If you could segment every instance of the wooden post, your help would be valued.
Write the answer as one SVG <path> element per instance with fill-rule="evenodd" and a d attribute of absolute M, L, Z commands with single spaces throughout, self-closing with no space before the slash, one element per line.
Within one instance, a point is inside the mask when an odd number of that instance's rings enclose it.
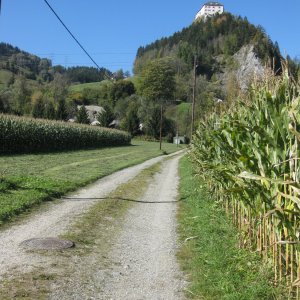
<path fill-rule="evenodd" d="M 161 103 L 161 111 L 160 126 L 160 151 L 162 148 L 162 130 L 163 116 L 163 106 Z"/>
<path fill-rule="evenodd" d="M 196 88 L 196 70 L 197 64 L 196 66 L 196 61 L 197 59 L 195 54 L 194 59 L 194 70 L 193 87 L 193 97 L 192 102 L 193 100 L 192 105 L 192 114 L 191 131 L 191 139 L 190 139 L 192 142 L 192 138 L 194 131 L 194 127 L 195 111 L 195 104 Z"/>

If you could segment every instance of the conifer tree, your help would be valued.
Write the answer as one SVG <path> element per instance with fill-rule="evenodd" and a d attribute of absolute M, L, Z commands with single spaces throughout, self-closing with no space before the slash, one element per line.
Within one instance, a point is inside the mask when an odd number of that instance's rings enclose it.
<path fill-rule="evenodd" d="M 56 118 L 57 120 L 61 120 L 65 121 L 66 120 L 68 115 L 66 107 L 66 104 L 64 99 L 60 99 L 58 102 L 58 104 L 56 112 Z"/>
<path fill-rule="evenodd" d="M 110 106 L 106 105 L 103 108 L 105 109 L 100 113 L 98 114 L 97 119 L 102 127 L 109 127 L 109 125 L 114 119 L 114 115 Z"/>
<path fill-rule="evenodd" d="M 87 111 L 84 105 L 82 105 L 79 109 L 77 113 L 77 123 L 86 124 L 90 124 L 90 120 L 89 122 Z"/>

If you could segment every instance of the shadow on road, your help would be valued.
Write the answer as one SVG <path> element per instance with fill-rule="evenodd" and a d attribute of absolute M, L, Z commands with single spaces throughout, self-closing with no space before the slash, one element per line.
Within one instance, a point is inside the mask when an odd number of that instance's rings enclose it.
<path fill-rule="evenodd" d="M 173 201 L 144 201 L 140 200 L 123 198 L 119 197 L 115 197 L 89 198 L 85 198 L 67 197 L 63 197 L 60 199 L 64 200 L 77 201 L 81 201 L 100 200 L 115 200 L 132 202 L 148 204 L 156 204 L 173 203 L 177 203 L 185 200 L 187 197 L 180 198 L 179 200 Z"/>

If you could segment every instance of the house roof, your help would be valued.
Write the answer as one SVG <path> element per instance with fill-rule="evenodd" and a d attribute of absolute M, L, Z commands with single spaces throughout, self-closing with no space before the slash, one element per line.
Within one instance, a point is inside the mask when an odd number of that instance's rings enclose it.
<path fill-rule="evenodd" d="M 222 6 L 224 5 L 218 2 L 208 2 L 203 5 L 205 6 Z"/>

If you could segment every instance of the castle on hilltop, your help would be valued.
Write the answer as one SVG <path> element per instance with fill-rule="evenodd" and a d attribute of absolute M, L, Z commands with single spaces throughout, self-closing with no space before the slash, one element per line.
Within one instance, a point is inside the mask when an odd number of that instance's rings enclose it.
<path fill-rule="evenodd" d="M 217 2 L 208 2 L 204 4 L 200 11 L 196 14 L 195 19 L 196 20 L 200 18 L 205 19 L 208 17 L 213 16 L 217 14 L 222 14 L 224 11 L 224 5 L 221 4 Z"/>

